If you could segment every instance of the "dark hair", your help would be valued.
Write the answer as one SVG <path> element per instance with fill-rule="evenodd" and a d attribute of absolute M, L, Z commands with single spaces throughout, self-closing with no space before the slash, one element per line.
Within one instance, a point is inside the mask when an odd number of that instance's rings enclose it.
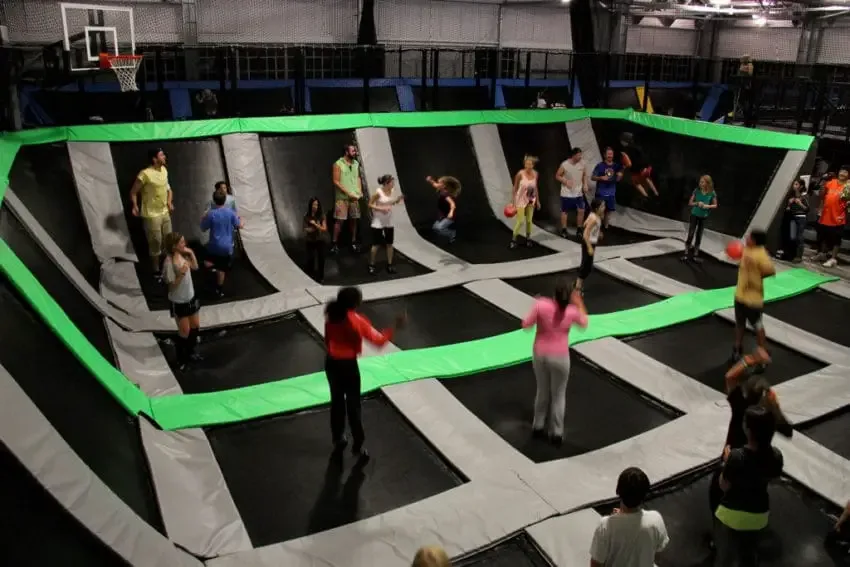
<path fill-rule="evenodd" d="M 226 181 L 217 181 L 214 186 L 214 190 L 218 191 L 221 186 L 223 185 L 226 192 L 229 193 L 229 188 Z"/>
<path fill-rule="evenodd" d="M 377 181 L 379 185 L 385 185 L 391 181 L 395 179 L 394 178 L 391 174 L 385 174 L 381 176 L 380 176 Z"/>
<path fill-rule="evenodd" d="M 744 421 L 745 427 L 749 434 L 750 439 L 757 444 L 759 450 L 765 450 L 770 449 L 771 443 L 776 430 L 776 422 L 774 416 L 766 409 L 760 405 L 757 405 L 748 407 L 745 413 Z"/>
<path fill-rule="evenodd" d="M 554 299 L 560 308 L 562 312 L 569 306 L 572 289 L 571 283 L 565 278 L 559 278 L 556 283 L 554 294 Z"/>
<path fill-rule="evenodd" d="M 757 246 L 766 246 L 767 236 L 765 230 L 755 229 L 750 232 L 750 237 L 753 243 Z"/>
<path fill-rule="evenodd" d="M 572 157 L 582 152 L 581 148 L 576 147 L 572 147 L 570 151 L 569 156 Z"/>
<path fill-rule="evenodd" d="M 172 232 L 164 236 L 163 243 L 163 248 L 168 256 L 173 255 L 178 244 L 183 239 L 183 235 L 178 232 Z"/>
<path fill-rule="evenodd" d="M 148 155 L 148 159 L 149 163 L 153 162 L 154 159 L 158 158 L 159 153 L 164 151 L 160 148 L 157 148 L 149 150 Z"/>
<path fill-rule="evenodd" d="M 311 197 L 308 202 L 305 218 L 321 218 L 323 215 L 323 211 L 322 207 L 321 202 L 317 197 Z M 312 211 L 312 206 L 314 202 L 318 202 L 318 206 L 315 216 Z"/>
<path fill-rule="evenodd" d="M 596 212 L 604 202 L 601 198 L 595 198 L 591 201 L 590 205 L 591 211 Z"/>
<path fill-rule="evenodd" d="M 350 311 L 357 308 L 362 303 L 362 294 L 358 287 L 344 287 L 339 291 L 336 299 L 331 301 L 326 307 L 325 313 L 329 321 L 336 323 L 342 322 Z"/>
<path fill-rule="evenodd" d="M 610 152 L 614 153 L 614 151 L 613 147 L 609 146 L 606 146 L 603 150 L 603 157 L 608 151 L 612 151 Z"/>
<path fill-rule="evenodd" d="M 226 203 L 227 195 L 214 190 L 212 199 L 215 205 L 220 206 L 218 207 L 222 206 Z"/>
<path fill-rule="evenodd" d="M 621 472 L 618 479 L 616 491 L 617 495 L 625 506 L 629 508 L 635 508 L 641 505 L 645 499 L 650 489 L 650 483 L 648 477 L 640 468 L 634 467 L 629 467 Z"/>
<path fill-rule="evenodd" d="M 357 147 L 356 144 L 352 142 L 344 145 L 343 152 L 344 155 L 347 155 L 350 148 L 354 148 L 356 151 Z"/>

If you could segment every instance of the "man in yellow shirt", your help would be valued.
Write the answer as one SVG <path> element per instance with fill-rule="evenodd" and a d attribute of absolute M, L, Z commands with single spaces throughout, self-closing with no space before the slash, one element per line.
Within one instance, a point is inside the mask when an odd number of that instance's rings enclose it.
<path fill-rule="evenodd" d="M 775 275 L 775 267 L 765 247 L 766 241 L 766 233 L 761 230 L 752 230 L 748 237 L 739 266 L 734 308 L 736 325 L 735 334 L 735 343 L 733 355 L 736 360 L 741 357 L 744 336 L 747 322 L 755 330 L 759 348 L 767 350 L 766 336 L 762 321 L 762 314 L 764 303 L 764 296 L 763 279 Z"/>
<path fill-rule="evenodd" d="M 156 278 L 160 279 L 162 248 L 163 238 L 172 231 L 171 213 L 174 209 L 173 204 L 173 195 L 168 179 L 168 174 L 166 166 L 166 155 L 160 148 L 150 151 L 149 158 L 149 166 L 139 172 L 130 192 L 133 216 L 141 216 L 148 245 L 148 251 Z"/>

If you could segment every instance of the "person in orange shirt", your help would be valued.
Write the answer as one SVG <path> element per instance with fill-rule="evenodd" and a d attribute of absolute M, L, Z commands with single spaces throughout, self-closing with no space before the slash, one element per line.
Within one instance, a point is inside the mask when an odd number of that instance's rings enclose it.
<path fill-rule="evenodd" d="M 818 226 L 818 254 L 814 257 L 815 261 L 824 261 L 823 266 L 829 268 L 836 267 L 837 259 L 846 222 L 846 216 L 848 180 L 850 176 L 847 166 L 841 166 L 837 177 L 825 183 L 821 193 L 821 205 Z"/>

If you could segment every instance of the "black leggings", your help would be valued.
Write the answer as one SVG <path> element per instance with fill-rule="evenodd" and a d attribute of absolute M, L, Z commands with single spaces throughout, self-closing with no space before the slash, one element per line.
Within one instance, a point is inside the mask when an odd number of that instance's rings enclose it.
<path fill-rule="evenodd" d="M 361 448 L 365 439 L 365 435 L 361 420 L 361 401 L 360 397 L 361 379 L 357 359 L 334 359 L 327 356 L 325 366 L 326 376 L 329 383 L 331 397 L 330 414 L 332 439 L 335 444 L 344 438 L 346 415 L 347 416 L 353 439 L 354 448 Z"/>
<path fill-rule="evenodd" d="M 700 248 L 704 227 L 705 218 L 691 215 L 689 224 L 688 234 L 686 242 L 686 249 L 689 253 L 694 254 L 698 253 Z"/>
<path fill-rule="evenodd" d="M 324 242 L 320 241 L 306 242 L 307 254 L 307 264 L 306 268 L 308 274 L 313 276 L 317 279 L 321 281 L 324 277 L 325 249 Z"/>

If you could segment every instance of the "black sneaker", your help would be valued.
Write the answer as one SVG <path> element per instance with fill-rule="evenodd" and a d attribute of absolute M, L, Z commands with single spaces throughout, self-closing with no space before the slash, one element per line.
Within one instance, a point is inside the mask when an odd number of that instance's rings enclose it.
<path fill-rule="evenodd" d="M 563 436 L 556 436 L 554 435 L 549 438 L 549 443 L 555 447 L 561 447 L 563 444 L 563 440 L 564 442 Z"/>
<path fill-rule="evenodd" d="M 680 260 L 683 262 L 688 262 L 692 260 L 692 257 L 688 254 L 687 253 L 680 257 Z"/>
<path fill-rule="evenodd" d="M 532 432 L 532 437 L 536 439 L 545 439 L 548 437 L 547 436 L 546 432 L 542 429 L 533 429 Z"/>
<path fill-rule="evenodd" d="M 156 284 L 162 284 L 164 283 L 164 279 L 162 274 L 160 273 L 154 273 L 153 278 Z"/>
<path fill-rule="evenodd" d="M 370 455 L 367 450 L 363 445 L 352 445 L 352 455 L 356 457 L 360 463 L 362 463 L 370 459 Z"/>
<path fill-rule="evenodd" d="M 568 233 L 567 229 L 564 229 L 562 228 L 559 233 L 561 237 L 566 238 L 568 238 Z"/>
<path fill-rule="evenodd" d="M 360 247 L 357 243 L 351 245 L 352 251 L 352 252 L 356 253 L 359 253 L 360 251 Z"/>
<path fill-rule="evenodd" d="M 512 249 L 514 249 L 518 247 L 517 242 L 512 240 L 509 244 L 509 248 Z"/>
<path fill-rule="evenodd" d="M 225 295 L 222 289 L 216 289 L 214 292 L 214 294 L 217 299 L 221 299 L 224 298 Z"/>
<path fill-rule="evenodd" d="M 702 258 L 699 258 L 701 257 L 695 255 L 691 260 L 693 262 L 697 264 L 702 264 L 703 262 Z"/>
<path fill-rule="evenodd" d="M 193 362 L 199 362 L 204 360 L 204 358 L 201 354 L 197 353 L 192 353 L 194 354 L 190 355 L 190 360 Z"/>
<path fill-rule="evenodd" d="M 731 357 L 732 362 L 738 362 L 742 357 L 742 351 L 741 351 L 737 349 L 733 349 Z"/>
<path fill-rule="evenodd" d="M 374 275 L 376 272 L 376 267 L 373 265 L 369 265 L 368 268 L 368 272 L 370 275 Z"/>
<path fill-rule="evenodd" d="M 333 452 L 340 452 L 346 447 L 348 443 L 348 439 L 344 436 L 338 440 L 333 443 Z"/>
<path fill-rule="evenodd" d="M 388 264 L 387 267 L 387 273 L 391 274 L 395 274 L 396 273 L 396 269 L 394 268 L 393 264 Z"/>
<path fill-rule="evenodd" d="M 526 242 L 526 247 L 531 248 L 535 245 L 531 239 L 527 239 Z"/>
<path fill-rule="evenodd" d="M 329 252 L 332 254 L 337 254 L 339 251 L 339 247 L 335 244 L 334 244 L 330 247 Z"/>
<path fill-rule="evenodd" d="M 187 372 L 189 368 L 189 364 L 185 362 L 178 365 L 178 371 L 182 373 Z"/>

